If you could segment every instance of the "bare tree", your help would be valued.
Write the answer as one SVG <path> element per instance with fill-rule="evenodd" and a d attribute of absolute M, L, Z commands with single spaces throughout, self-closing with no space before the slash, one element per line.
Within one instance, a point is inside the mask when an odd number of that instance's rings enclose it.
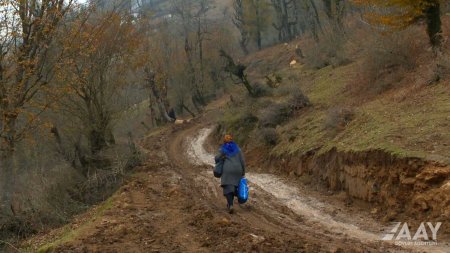
<path fill-rule="evenodd" d="M 189 78 L 193 91 L 191 99 L 193 104 L 198 112 L 202 111 L 202 107 L 206 105 L 205 96 L 203 91 L 204 85 L 203 66 L 203 42 L 207 33 L 208 35 L 206 13 L 211 9 L 210 0 L 198 0 L 194 1 L 182 0 L 173 0 L 173 8 L 175 15 L 182 21 L 182 31 L 184 39 L 184 49 L 188 65 L 190 78 Z M 198 56 L 200 69 L 197 71 L 195 60 L 197 54 Z"/>
<path fill-rule="evenodd" d="M 277 20 L 278 21 L 273 23 L 274 28 L 278 31 L 278 36 L 280 41 L 288 41 L 292 39 L 293 39 L 294 35 L 292 31 L 292 27 L 295 23 L 292 20 L 292 15 L 290 15 L 290 12 L 292 1 L 284 0 L 271 0 L 276 14 Z"/>
<path fill-rule="evenodd" d="M 122 109 L 119 103 L 120 99 L 119 90 L 128 83 L 124 76 L 133 66 L 127 62 L 133 56 L 134 42 L 137 38 L 132 24 L 118 14 L 113 12 L 111 14 L 101 15 L 93 18 L 87 22 L 82 22 L 69 29 L 85 31 L 79 36 L 68 37 L 66 43 L 77 41 L 77 46 L 70 49 L 74 57 L 69 59 L 64 68 L 64 81 L 68 86 L 68 92 L 61 102 L 61 109 L 66 112 L 70 112 L 73 117 L 77 119 L 81 125 L 89 144 L 90 154 L 94 155 L 109 145 L 115 143 L 115 139 L 112 133 L 114 116 Z"/>
<path fill-rule="evenodd" d="M 156 80 L 156 76 L 155 72 L 146 67 L 145 69 L 146 77 L 146 84 L 151 93 L 150 98 L 153 102 L 153 97 L 157 105 L 160 112 L 161 118 L 165 120 L 167 122 L 172 122 L 175 120 L 168 115 L 167 100 L 166 96 L 164 96 L 158 87 L 157 81 Z M 166 87 L 167 85 L 167 79 L 162 79 L 164 80 L 158 79 L 163 82 L 162 87 Z"/>
<path fill-rule="evenodd" d="M 326 15 L 336 30 L 337 29 L 342 29 L 343 25 L 343 19 L 345 11 L 346 3 L 342 0 L 322 0 L 324 6 L 324 10 Z"/>
<path fill-rule="evenodd" d="M 16 145 L 38 122 L 38 116 L 49 107 L 52 101 L 48 101 L 37 107 L 35 102 L 43 93 L 54 75 L 53 69 L 59 63 L 62 56 L 62 49 L 55 53 L 54 43 L 61 22 L 73 6 L 72 0 L 49 0 L 45 1 L 29 0 L 18 1 L 4 0 L 1 5 L 1 18 L 2 30 L 0 34 L 0 145 L 1 176 L 0 178 L 2 211 L 10 214 L 9 205 L 11 201 L 11 193 L 14 183 L 13 157 Z"/>
<path fill-rule="evenodd" d="M 249 53 L 247 47 L 249 40 L 249 32 L 247 31 L 244 16 L 244 7 L 243 0 L 234 0 L 233 6 L 234 12 L 233 17 L 232 19 L 233 23 L 239 31 L 240 33 L 240 39 L 239 44 L 244 53 L 247 54 Z"/>
<path fill-rule="evenodd" d="M 224 71 L 229 74 L 231 78 L 236 77 L 238 78 L 238 81 L 235 81 L 236 84 L 241 83 L 242 83 L 247 90 L 250 96 L 255 96 L 255 93 L 253 88 L 247 78 L 247 75 L 245 74 L 246 66 L 242 64 L 236 64 L 232 57 L 226 52 L 222 49 L 220 52 L 221 56 L 226 60 L 226 64 L 224 68 Z"/>

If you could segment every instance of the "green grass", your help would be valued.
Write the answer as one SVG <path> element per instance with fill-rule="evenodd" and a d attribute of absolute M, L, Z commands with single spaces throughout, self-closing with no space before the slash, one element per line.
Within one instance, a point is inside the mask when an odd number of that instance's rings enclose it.
<path fill-rule="evenodd" d="M 281 138 L 280 142 L 276 145 L 272 151 L 273 154 L 277 155 L 290 154 L 298 152 L 303 153 L 321 147 L 323 142 L 328 139 L 327 133 L 323 129 L 323 123 L 325 119 L 325 112 L 313 109 L 299 117 L 278 128 Z"/>
<path fill-rule="evenodd" d="M 315 78 L 313 82 L 305 90 L 310 99 L 312 103 L 316 105 L 321 104 L 319 105 L 331 106 L 343 102 L 346 98 L 341 94 L 343 91 L 349 80 L 347 80 L 348 77 L 349 67 L 343 67 L 334 69 L 330 66 L 319 70 L 315 73 Z"/>
<path fill-rule="evenodd" d="M 450 102 L 449 95 L 447 91 L 448 87 L 444 84 L 440 84 L 430 87 L 426 87 L 417 94 L 417 98 L 405 98 L 405 100 L 398 102 L 389 98 L 382 98 L 363 105 L 360 109 L 355 120 L 331 143 L 344 150 L 351 150 L 360 151 L 370 149 L 382 149 L 400 156 L 412 156 L 424 158 L 431 154 L 446 156 L 450 153 L 450 148 L 447 143 L 450 143 L 450 135 L 448 131 L 450 110 Z"/>

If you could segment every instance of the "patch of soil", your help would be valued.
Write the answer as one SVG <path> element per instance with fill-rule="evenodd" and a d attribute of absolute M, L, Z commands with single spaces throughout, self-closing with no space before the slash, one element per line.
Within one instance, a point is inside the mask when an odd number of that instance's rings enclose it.
<path fill-rule="evenodd" d="M 262 172 L 268 172 L 283 175 L 289 175 L 291 179 L 296 179 L 297 183 L 301 185 L 308 184 L 323 194 L 329 191 L 331 195 L 341 192 L 345 193 L 346 198 L 344 201 L 362 200 L 365 208 L 371 208 L 370 215 L 377 220 L 387 223 L 394 221 L 408 222 L 414 226 L 427 221 L 448 223 L 450 219 L 450 167 L 433 162 L 428 162 L 415 158 L 397 158 L 385 152 L 377 150 L 357 153 L 345 152 L 340 152 L 334 149 L 324 154 L 317 155 L 312 152 L 305 155 L 292 155 L 288 157 L 272 157 L 268 154 L 264 155 L 259 148 L 249 152 L 248 159 L 250 165 Z M 443 225 L 439 232 L 440 238 L 447 241 L 450 237 L 450 227 Z"/>

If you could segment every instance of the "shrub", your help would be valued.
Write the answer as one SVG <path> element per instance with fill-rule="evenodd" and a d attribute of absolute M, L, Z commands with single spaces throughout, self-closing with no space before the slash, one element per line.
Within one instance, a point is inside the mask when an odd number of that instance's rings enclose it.
<path fill-rule="evenodd" d="M 310 67 L 318 69 L 323 68 L 327 66 L 331 66 L 336 67 L 350 63 L 350 60 L 346 56 L 345 43 L 346 45 L 347 40 L 343 33 L 339 31 L 331 30 L 326 32 L 320 36 L 318 41 L 312 41 L 309 43 L 307 43 L 304 49 L 305 55 L 305 63 Z"/>
<path fill-rule="evenodd" d="M 221 121 L 216 131 L 217 136 L 222 136 L 226 133 L 230 133 L 234 135 L 235 141 L 239 143 L 245 143 L 249 134 L 255 127 L 259 119 L 251 113 L 248 109 L 243 109 L 239 111 L 232 111 L 228 112 L 223 116 Z"/>
<path fill-rule="evenodd" d="M 273 73 L 273 74 L 265 76 L 266 82 L 267 85 L 272 88 L 278 88 L 282 82 L 283 80 L 282 76 L 281 75 L 277 73 Z"/>
<path fill-rule="evenodd" d="M 440 78 L 444 79 L 448 79 L 450 75 L 450 56 L 449 58 L 450 53 L 444 53 L 438 57 L 437 69 L 439 77 Z"/>
<path fill-rule="evenodd" d="M 348 108 L 344 108 L 338 107 L 337 108 L 333 108 L 329 110 L 327 115 L 325 124 L 326 128 L 331 129 L 340 130 L 344 128 L 352 121 L 354 117 L 354 113 L 352 109 Z"/>
<path fill-rule="evenodd" d="M 271 91 L 269 87 L 261 84 L 259 83 L 255 83 L 253 86 L 253 93 L 254 97 L 262 97 L 270 95 Z"/>
<path fill-rule="evenodd" d="M 292 90 L 291 96 L 288 103 L 291 107 L 292 110 L 295 111 L 302 109 L 311 105 L 311 103 L 308 97 L 298 88 Z"/>
<path fill-rule="evenodd" d="M 275 129 L 273 128 L 263 128 L 258 131 L 258 135 L 260 139 L 264 144 L 272 146 L 276 145 L 278 142 L 278 135 Z"/>
<path fill-rule="evenodd" d="M 291 85 L 283 85 L 277 88 L 276 91 L 276 95 L 281 96 L 287 96 L 293 93 L 293 91 L 297 90 L 299 88 L 295 85 L 289 84 Z"/>
<path fill-rule="evenodd" d="M 293 111 L 291 107 L 288 103 L 276 103 L 264 109 L 260 112 L 259 119 L 260 125 L 263 127 L 275 127 L 285 121 L 292 115 Z"/>
<path fill-rule="evenodd" d="M 311 104 L 309 99 L 303 92 L 299 87 L 300 86 L 295 84 L 292 84 L 288 85 L 283 85 L 276 89 L 276 95 L 281 96 L 290 96 L 289 101 L 289 103 L 295 106 L 296 107 L 306 107 L 310 105 Z M 305 106 L 300 106 L 303 104 Z"/>
<path fill-rule="evenodd" d="M 437 61 L 437 69 L 439 77 L 442 79 L 448 80 L 450 77 L 450 18 L 448 18 L 445 23 L 443 21 L 444 39 L 442 51 L 442 52 L 438 54 Z M 450 4 L 449 2 L 449 6 L 450 8 Z M 448 15 L 450 16 L 450 12 Z"/>
<path fill-rule="evenodd" d="M 427 41 L 426 34 L 418 27 L 411 27 L 409 29 L 390 34 L 377 34 L 367 37 L 367 42 L 363 45 L 364 51 L 364 59 L 359 69 L 360 77 L 357 81 L 360 86 L 362 85 L 361 89 L 368 89 L 380 93 L 392 87 L 392 85 L 401 81 L 406 76 L 406 72 L 414 71 L 419 66 L 421 61 L 431 53 L 426 53 Z"/>

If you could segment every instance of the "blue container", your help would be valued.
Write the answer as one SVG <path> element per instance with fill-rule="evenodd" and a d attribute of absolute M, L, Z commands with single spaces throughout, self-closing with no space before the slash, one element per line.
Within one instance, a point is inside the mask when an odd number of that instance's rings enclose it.
<path fill-rule="evenodd" d="M 246 203 L 248 199 L 249 188 L 248 187 L 247 180 L 246 178 L 242 178 L 240 181 L 240 183 L 238 189 L 238 200 L 240 204 Z"/>

